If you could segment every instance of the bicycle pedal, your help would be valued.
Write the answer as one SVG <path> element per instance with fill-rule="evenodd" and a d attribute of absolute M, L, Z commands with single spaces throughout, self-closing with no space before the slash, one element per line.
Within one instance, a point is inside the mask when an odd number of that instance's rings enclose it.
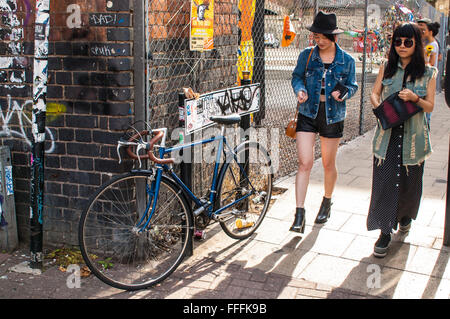
<path fill-rule="evenodd" d="M 196 230 L 194 233 L 194 239 L 198 240 L 202 240 L 206 239 L 206 230 Z"/>
<path fill-rule="evenodd" d="M 261 193 L 254 198 L 252 200 L 254 204 L 259 204 L 264 201 L 267 195 L 267 193 L 263 191 Z"/>

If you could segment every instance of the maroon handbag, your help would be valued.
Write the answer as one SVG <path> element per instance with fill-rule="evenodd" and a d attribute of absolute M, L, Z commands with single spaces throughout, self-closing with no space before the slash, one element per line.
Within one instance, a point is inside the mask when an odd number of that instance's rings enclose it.
<path fill-rule="evenodd" d="M 399 92 L 395 92 L 385 99 L 377 108 L 373 109 L 374 114 L 378 119 L 384 131 L 385 130 L 397 126 L 404 122 L 417 113 L 424 110 L 420 106 L 410 101 L 405 102 L 398 96 Z M 404 76 L 402 88 L 405 88 L 406 71 Z"/>

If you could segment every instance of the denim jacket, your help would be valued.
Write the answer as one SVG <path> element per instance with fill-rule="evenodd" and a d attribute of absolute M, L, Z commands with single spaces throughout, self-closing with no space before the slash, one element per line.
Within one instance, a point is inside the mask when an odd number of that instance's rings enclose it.
<path fill-rule="evenodd" d="M 308 96 L 307 100 L 299 106 L 299 112 L 305 116 L 316 119 L 319 107 L 321 86 L 321 80 L 325 69 L 319 54 L 319 48 L 316 46 L 304 49 L 300 54 L 295 68 L 292 75 L 291 85 L 296 96 L 300 90 L 307 92 Z M 346 101 L 340 102 L 336 101 L 331 95 L 332 91 L 338 82 L 345 86 L 349 89 L 347 99 L 351 98 L 358 89 L 355 72 L 355 62 L 352 56 L 345 52 L 336 43 L 336 51 L 335 58 L 328 70 L 325 76 L 326 116 L 327 124 L 337 123 L 343 121 L 346 115 Z M 305 69 L 310 50 L 314 50 L 311 56 L 305 78 L 306 84 L 304 80 Z"/>
<path fill-rule="evenodd" d="M 429 132 L 426 118 L 424 112 L 419 112 L 404 122 L 404 126 L 402 156 L 403 165 L 418 165 L 431 155 L 432 150 Z M 375 157 L 379 160 L 379 165 L 386 157 L 387 150 L 389 143 L 392 129 L 383 130 L 378 120 L 377 126 L 373 140 L 373 152 Z M 428 84 L 431 78 L 436 77 L 437 71 L 436 67 L 426 66 L 426 71 L 423 77 L 415 80 L 415 82 L 406 82 L 406 88 L 411 90 L 422 98 L 426 97 Z M 392 78 L 382 80 L 383 88 L 381 98 L 383 100 L 390 95 L 402 89 L 404 70 L 400 62 L 399 62 L 397 71 Z"/>

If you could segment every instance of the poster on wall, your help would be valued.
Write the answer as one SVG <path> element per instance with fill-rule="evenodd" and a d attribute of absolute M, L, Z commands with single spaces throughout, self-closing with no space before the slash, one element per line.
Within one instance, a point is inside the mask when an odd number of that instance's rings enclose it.
<path fill-rule="evenodd" d="M 188 135 L 200 130 L 204 129 L 215 124 L 210 119 L 211 116 L 222 115 L 227 115 L 236 113 L 242 116 L 253 113 L 258 112 L 260 103 L 260 83 L 250 85 L 242 86 L 225 89 L 212 92 L 201 95 L 198 99 L 193 99 L 185 100 L 184 114 L 185 124 L 185 134 Z"/>
<path fill-rule="evenodd" d="M 214 0 L 191 0 L 191 8 L 190 39 L 190 51 L 206 51 L 214 49 L 213 40 L 214 10 Z"/>

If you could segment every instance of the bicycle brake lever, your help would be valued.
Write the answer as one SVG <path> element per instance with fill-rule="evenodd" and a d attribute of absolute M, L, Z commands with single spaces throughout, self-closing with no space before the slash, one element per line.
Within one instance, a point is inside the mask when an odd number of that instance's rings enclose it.
<path fill-rule="evenodd" d="M 146 147 L 146 145 L 144 144 L 139 144 L 137 147 L 136 152 L 137 158 L 138 156 L 139 165 L 140 169 L 142 167 L 142 163 L 140 159 L 139 151 L 142 149 L 145 149 Z"/>
<path fill-rule="evenodd" d="M 119 164 L 121 164 L 121 160 L 120 149 L 121 146 L 123 146 L 118 143 L 117 148 L 117 152 L 119 160 Z"/>

